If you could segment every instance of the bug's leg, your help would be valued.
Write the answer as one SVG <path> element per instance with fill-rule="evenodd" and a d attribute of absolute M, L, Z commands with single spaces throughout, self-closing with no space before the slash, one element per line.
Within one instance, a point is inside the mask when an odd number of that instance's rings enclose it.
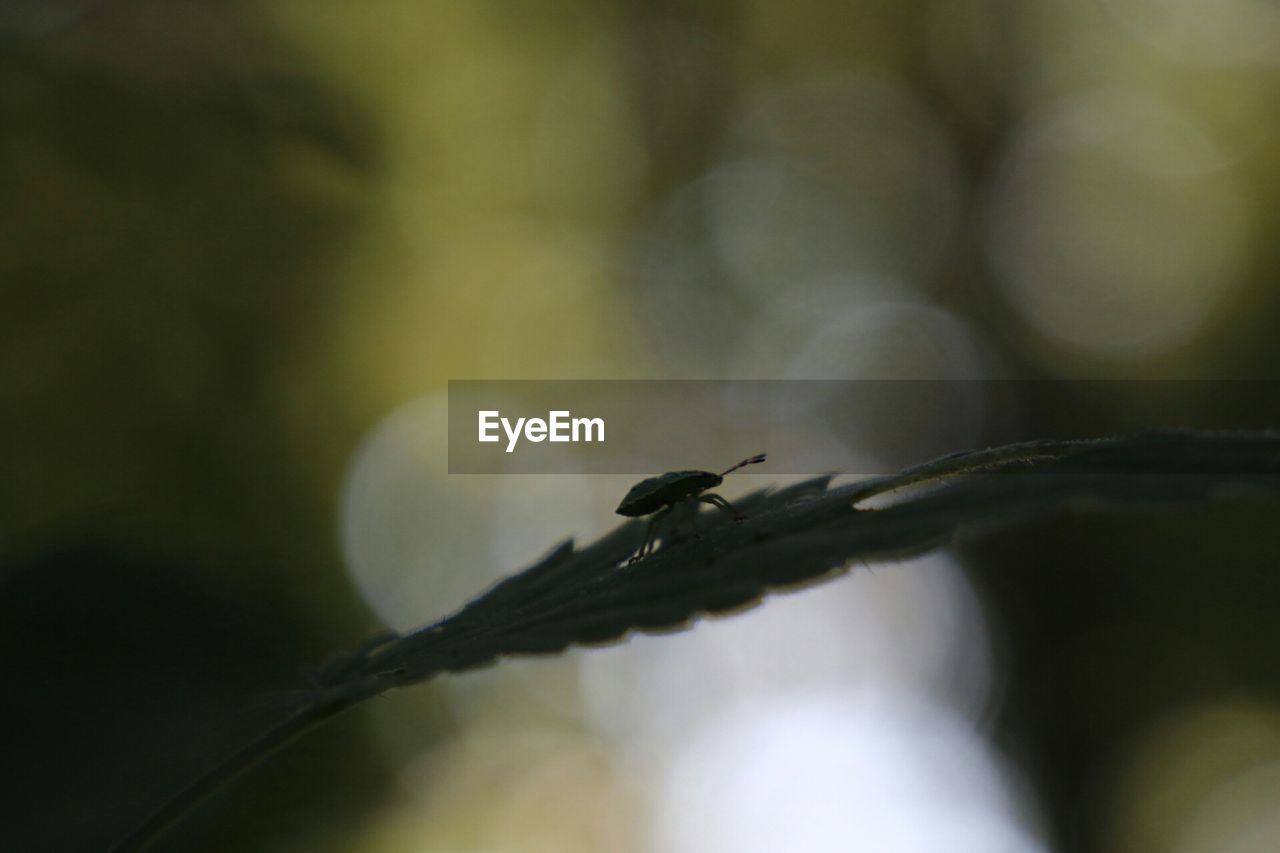
<path fill-rule="evenodd" d="M 656 549 L 658 540 L 656 535 L 660 521 L 664 520 L 671 512 L 671 507 L 667 506 L 662 510 L 655 514 L 650 523 L 650 529 L 647 538 L 647 547 L 642 552 L 641 556 L 646 557 L 652 554 Z"/>
<path fill-rule="evenodd" d="M 652 516 L 647 526 L 645 538 L 638 552 L 627 561 L 627 565 L 631 565 L 643 559 L 651 553 L 654 545 L 656 528 L 659 521 L 669 510 L 669 508 L 664 508 Z"/>
<path fill-rule="evenodd" d="M 729 514 L 734 521 L 744 521 L 747 517 L 738 512 L 729 502 L 720 496 L 713 493 L 707 493 L 698 496 L 698 500 L 714 506 Z"/>
<path fill-rule="evenodd" d="M 638 562 L 643 559 L 647 552 L 654 533 L 654 528 L 656 521 L 656 515 L 647 524 L 645 537 L 638 551 L 628 559 L 627 565 L 631 565 Z"/>
<path fill-rule="evenodd" d="M 653 515 L 647 528 L 645 540 L 638 554 L 638 559 L 643 559 L 648 556 L 656 549 L 657 543 L 657 531 L 658 521 L 661 513 Z"/>

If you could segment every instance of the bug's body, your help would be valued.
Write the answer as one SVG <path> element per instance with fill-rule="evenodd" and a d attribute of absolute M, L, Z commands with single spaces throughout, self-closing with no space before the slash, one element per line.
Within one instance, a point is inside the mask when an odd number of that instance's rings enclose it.
<path fill-rule="evenodd" d="M 765 461 L 765 453 L 744 460 L 721 474 L 697 470 L 674 471 L 644 480 L 632 487 L 624 497 L 616 510 L 618 514 L 629 517 L 639 517 L 655 514 L 649 524 L 644 541 L 639 552 L 628 561 L 633 563 L 652 553 L 657 521 L 675 505 L 687 500 L 693 500 L 708 503 L 731 515 L 735 521 L 746 520 L 728 501 L 718 495 L 704 492 L 721 484 L 725 475 L 744 466 Z"/>
<path fill-rule="evenodd" d="M 674 503 L 720 485 L 724 481 L 722 476 L 711 472 L 690 470 L 671 472 L 644 480 L 632 487 L 616 509 L 617 513 L 624 516 L 637 517 L 648 515 Z"/>

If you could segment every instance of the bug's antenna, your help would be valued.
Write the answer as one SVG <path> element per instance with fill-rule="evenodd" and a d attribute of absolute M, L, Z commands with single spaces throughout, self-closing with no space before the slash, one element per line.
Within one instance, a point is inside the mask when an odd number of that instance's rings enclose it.
<path fill-rule="evenodd" d="M 748 465 L 765 462 L 767 454 L 762 454 L 764 453 L 748 458 L 740 462 L 723 472 L 720 476 L 724 476 L 731 472 Z"/>

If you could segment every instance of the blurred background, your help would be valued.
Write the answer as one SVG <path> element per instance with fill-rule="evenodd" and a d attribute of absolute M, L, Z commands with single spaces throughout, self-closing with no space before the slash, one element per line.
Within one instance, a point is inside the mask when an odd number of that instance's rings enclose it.
<path fill-rule="evenodd" d="M 403 631 L 445 614 L 569 534 L 584 542 L 610 528 L 628 477 L 447 475 L 444 389 L 448 379 L 1275 379 L 1279 363 L 1280 9 L 1265 0 L 973 0 L 540 4 L 153 0 L 0 0 L 0 738 L 0 850 L 99 850 L 285 710 L 307 667 L 387 626 Z M 1280 834 L 1280 543 L 1275 504 L 1240 495 L 1211 506 L 1110 515 L 1084 508 L 911 562 L 878 566 L 684 633 L 455 676 L 368 702 L 275 757 L 178 827 L 158 850 L 406 851 L 1272 851 Z M 1165 383 L 1157 400 L 1120 397 L 1082 409 L 984 405 L 957 423 L 883 424 L 883 430 L 936 430 L 956 448 L 980 444 L 1010 416 L 1046 438 L 1195 422 L 1211 404 L 1204 383 Z M 861 447 L 856 413 L 835 408 L 789 419 L 811 449 Z M 725 494 L 780 481 L 755 469 Z M 768 443 L 733 449 L 706 464 L 722 466 Z"/>

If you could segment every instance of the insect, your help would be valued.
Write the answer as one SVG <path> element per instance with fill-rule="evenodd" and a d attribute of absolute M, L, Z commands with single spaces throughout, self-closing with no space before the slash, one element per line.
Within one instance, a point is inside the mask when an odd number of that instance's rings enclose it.
<path fill-rule="evenodd" d="M 620 516 L 641 517 L 652 514 L 641 549 L 628 562 L 629 566 L 652 553 L 657 524 L 674 506 L 690 499 L 710 504 L 729 514 L 736 521 L 742 521 L 746 518 L 721 496 L 705 491 L 721 484 L 725 475 L 740 468 L 765 461 L 767 454 L 760 454 L 743 460 L 720 474 L 696 470 L 674 471 L 644 480 L 632 487 L 623 498 L 616 511 Z"/>

